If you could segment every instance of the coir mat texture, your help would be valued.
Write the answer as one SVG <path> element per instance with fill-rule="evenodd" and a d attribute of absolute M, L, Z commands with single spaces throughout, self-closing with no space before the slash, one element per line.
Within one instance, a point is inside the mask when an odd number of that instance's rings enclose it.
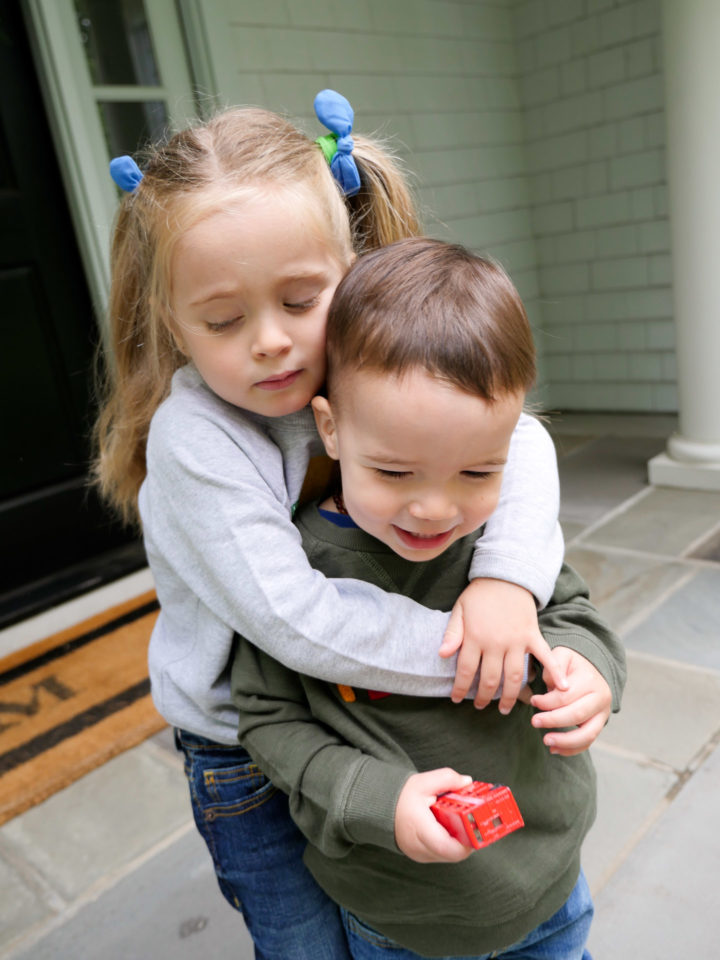
<path fill-rule="evenodd" d="M 0 660 L 0 824 L 43 800 L 117 754 L 134 746 L 166 725 L 151 702 L 147 672 L 147 647 L 159 605 L 152 591 Z"/>

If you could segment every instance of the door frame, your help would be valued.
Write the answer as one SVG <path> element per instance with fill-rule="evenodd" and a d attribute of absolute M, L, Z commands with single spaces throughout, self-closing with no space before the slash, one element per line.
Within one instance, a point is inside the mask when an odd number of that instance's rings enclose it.
<path fill-rule="evenodd" d="M 98 109 L 98 100 L 126 102 L 146 99 L 165 101 L 170 129 L 179 129 L 197 116 L 197 98 L 188 60 L 182 26 L 174 0 L 143 0 L 162 83 L 159 87 L 99 86 L 93 84 L 82 43 L 73 0 L 21 0 L 37 71 L 90 292 L 103 339 L 107 342 L 106 309 L 110 282 L 109 240 L 118 200 L 118 191 L 107 172 L 110 156 Z"/>

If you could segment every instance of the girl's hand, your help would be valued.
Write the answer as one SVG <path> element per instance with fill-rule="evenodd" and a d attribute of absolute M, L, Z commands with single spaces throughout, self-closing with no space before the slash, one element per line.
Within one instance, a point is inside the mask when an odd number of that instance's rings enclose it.
<path fill-rule="evenodd" d="M 569 686 L 564 692 L 556 688 L 547 670 L 542 676 L 548 688 L 548 693 L 532 696 L 530 703 L 541 712 L 533 716 L 532 723 L 536 728 L 551 729 L 543 738 L 551 753 L 569 757 L 588 749 L 602 730 L 611 714 L 612 694 L 607 682 L 596 668 L 584 657 L 575 651 L 559 646 L 554 651 L 566 673 Z M 557 728 L 571 727 L 575 729 L 560 733 Z"/>
<path fill-rule="evenodd" d="M 567 682 L 552 650 L 539 631 L 535 601 L 531 593 L 518 585 L 496 579 L 474 579 L 463 592 L 454 606 L 439 653 L 447 658 L 459 649 L 455 679 L 451 697 L 454 702 L 463 701 L 480 667 L 480 677 L 474 704 L 480 710 L 489 704 L 502 682 L 499 710 L 505 714 L 510 712 L 517 699 L 523 684 L 525 654 L 532 654 L 544 667 L 554 686 L 561 690 L 567 689 Z"/>
<path fill-rule="evenodd" d="M 463 776 L 448 767 L 422 773 L 414 774 L 406 782 L 398 798 L 395 815 L 395 837 L 398 848 L 410 859 L 420 863 L 441 862 L 458 862 L 468 857 L 472 850 L 453 838 L 435 818 L 430 808 L 440 794 L 466 786 L 473 780 L 470 776 Z"/>

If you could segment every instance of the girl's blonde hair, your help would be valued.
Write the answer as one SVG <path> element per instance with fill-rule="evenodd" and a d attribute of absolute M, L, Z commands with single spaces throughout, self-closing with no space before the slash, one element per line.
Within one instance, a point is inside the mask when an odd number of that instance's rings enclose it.
<path fill-rule="evenodd" d="M 175 244 L 193 224 L 258 190 L 286 189 L 305 202 L 324 231 L 339 262 L 347 268 L 355 255 L 418 233 L 419 228 L 413 200 L 397 160 L 381 145 L 356 135 L 353 153 L 363 183 L 359 195 L 344 200 L 319 147 L 293 125 L 275 113 L 255 108 L 231 109 L 174 135 L 169 141 L 151 148 L 145 161 L 143 178 L 134 192 L 125 196 L 116 217 L 111 250 L 111 285 L 109 311 L 111 358 L 106 362 L 100 390 L 103 401 L 94 431 L 95 453 L 93 478 L 105 499 L 115 507 L 126 522 L 137 522 L 137 495 L 146 472 L 145 449 L 150 422 L 155 411 L 168 394 L 173 373 L 188 361 L 178 348 L 171 332 L 171 265 Z"/>

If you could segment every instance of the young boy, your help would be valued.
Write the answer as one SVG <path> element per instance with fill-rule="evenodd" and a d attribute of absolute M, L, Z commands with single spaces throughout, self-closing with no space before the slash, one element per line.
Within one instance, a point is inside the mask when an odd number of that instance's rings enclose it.
<path fill-rule="evenodd" d="M 322 887 L 342 906 L 351 949 L 355 958 L 434 956 L 515 956 L 581 960 L 593 908 L 580 867 L 580 847 L 595 815 L 595 776 L 586 747 L 619 703 L 625 675 L 623 650 L 587 599 L 587 590 L 574 572 L 564 566 L 550 604 L 539 614 L 540 628 L 565 665 L 570 690 L 545 692 L 539 677 L 532 703 L 519 702 L 509 716 L 502 716 L 495 703 L 478 712 L 469 699 L 460 704 L 353 689 L 294 674 L 239 638 L 232 674 L 233 697 L 240 710 L 239 737 L 264 773 L 289 794 L 293 816 L 309 840 L 305 862 Z M 329 455 L 339 461 L 342 485 L 328 500 L 300 508 L 296 522 L 311 564 L 327 576 L 361 578 L 439 609 L 449 609 L 465 585 L 476 534 L 496 507 L 511 437 L 535 373 L 533 338 L 518 294 L 501 268 L 456 246 L 423 238 L 400 242 L 362 258 L 338 287 L 328 321 L 328 397 L 313 400 L 318 428 Z M 471 779 L 510 785 L 526 826 L 473 855 L 436 822 L 429 808 L 439 794 L 459 787 Z M 538 728 L 568 727 L 591 716 L 580 728 L 542 734 Z"/>

